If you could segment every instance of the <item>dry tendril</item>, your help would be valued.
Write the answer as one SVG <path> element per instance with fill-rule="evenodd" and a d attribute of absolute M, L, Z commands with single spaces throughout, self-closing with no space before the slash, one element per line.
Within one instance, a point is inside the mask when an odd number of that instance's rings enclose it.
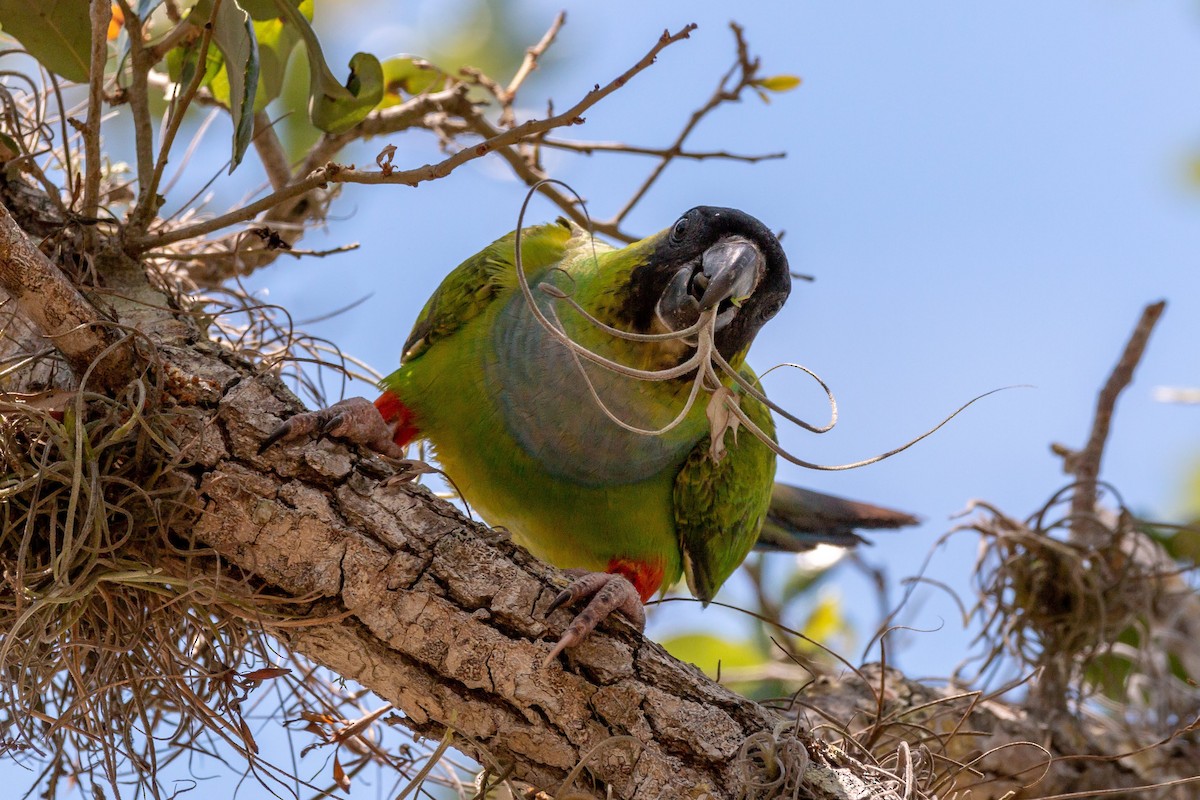
<path fill-rule="evenodd" d="M 838 419 L 836 399 L 828 385 L 813 371 L 798 364 L 786 363 L 774 366 L 763 375 L 783 366 L 799 369 L 814 379 L 825 392 L 831 411 L 830 421 L 821 427 L 805 422 L 772 401 L 726 361 L 715 346 L 717 307 L 703 312 L 696 323 L 680 330 L 659 334 L 632 333 L 607 325 L 590 314 L 563 289 L 548 283 L 540 283 L 537 289 L 549 297 L 566 302 L 589 323 L 615 338 L 637 342 L 690 341 L 693 336 L 695 350 L 689 358 L 674 367 L 654 370 L 642 370 L 622 364 L 593 351 L 571 338 L 552 306 L 546 314 L 538 305 L 524 269 L 521 246 L 525 215 L 535 193 L 546 184 L 558 185 L 574 195 L 587 222 L 595 260 L 595 239 L 585 201 L 572 187 L 560 180 L 546 179 L 533 184 L 527 192 L 518 216 L 514 242 L 517 281 L 529 309 L 544 330 L 569 350 L 590 395 L 607 418 L 629 432 L 650 436 L 664 435 L 682 423 L 691 411 L 701 390 L 711 394 L 706 408 L 711 438 L 710 454 L 715 462 L 725 455 L 724 438 L 727 431 L 743 427 L 778 456 L 801 467 L 823 471 L 843 471 L 876 463 L 906 450 L 934 433 L 975 402 L 1010 387 L 1003 387 L 980 394 L 962 405 L 927 431 L 899 446 L 877 455 L 847 464 L 821 465 L 798 458 L 780 446 L 773 437 L 757 426 L 741 408 L 736 394 L 723 383 L 718 371 L 733 380 L 745 393 L 798 426 L 814 433 L 824 433 L 833 429 Z M 621 419 L 609 409 L 600 396 L 581 359 L 585 359 L 613 373 L 648 382 L 668 381 L 695 372 L 688 398 L 675 418 L 659 429 L 643 428 Z"/>

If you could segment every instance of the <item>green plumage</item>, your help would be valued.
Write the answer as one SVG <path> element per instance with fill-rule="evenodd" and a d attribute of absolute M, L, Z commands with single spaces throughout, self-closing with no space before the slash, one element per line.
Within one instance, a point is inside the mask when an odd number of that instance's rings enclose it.
<path fill-rule="evenodd" d="M 634 563 L 650 577 L 633 581 L 644 595 L 686 577 L 694 595 L 707 602 L 754 546 L 771 504 L 775 454 L 745 431 L 725 434 L 726 454 L 718 464 L 711 458 L 705 392 L 679 425 L 663 435 L 649 436 L 624 430 L 603 411 L 592 391 L 615 416 L 639 428 L 665 427 L 684 407 L 693 375 L 653 382 L 619 375 L 576 357 L 537 323 L 516 281 L 515 236 L 510 233 L 454 269 L 428 301 L 404 347 L 401 367 L 381 382 L 403 405 L 466 501 L 493 525 L 502 526 L 534 554 L 558 566 L 603 571 Z M 625 341 L 605 332 L 553 294 L 566 294 L 602 323 L 630 332 L 653 333 L 681 329 L 709 284 L 722 281 L 705 266 L 723 246 L 745 261 L 728 281 L 736 308 L 721 300 L 717 346 L 734 368 L 755 379 L 742 360 L 757 330 L 781 306 L 790 286 L 786 261 L 773 235 L 757 221 L 737 211 L 701 207 L 687 213 L 675 227 L 619 250 L 593 240 L 582 228 L 564 220 L 522 231 L 523 267 L 540 308 L 575 341 L 603 356 L 639 370 L 674 367 L 690 356 L 694 347 L 678 340 L 650 343 Z M 757 425 L 774 435 L 769 409 L 734 388 L 741 407 Z M 540 291 L 546 283 L 558 292 Z"/>
<path fill-rule="evenodd" d="M 673 498 L 674 515 L 683 551 L 691 561 L 689 585 L 694 595 L 704 600 L 711 599 L 724 581 L 743 560 L 756 543 L 770 504 L 775 468 L 775 454 L 744 430 L 738 437 L 726 433 L 728 454 L 717 463 L 710 457 L 710 438 L 706 435 L 693 449 L 675 479 Z M 768 408 L 753 398 L 740 396 L 740 406 L 757 426 L 774 437 L 774 425 Z M 757 378 L 748 367 L 741 371 L 753 383 Z"/>

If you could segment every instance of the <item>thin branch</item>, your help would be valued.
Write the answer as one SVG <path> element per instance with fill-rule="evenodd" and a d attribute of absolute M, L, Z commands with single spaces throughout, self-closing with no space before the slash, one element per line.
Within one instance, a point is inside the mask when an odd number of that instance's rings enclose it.
<path fill-rule="evenodd" d="M 1071 502 L 1072 517 L 1077 523 L 1072 529 L 1072 537 L 1082 536 L 1086 539 L 1090 532 L 1077 530 L 1079 525 L 1087 525 L 1087 520 L 1094 520 L 1098 480 L 1103 452 L 1109 432 L 1116 402 L 1120 394 L 1132 381 L 1134 372 L 1141 359 L 1153 328 L 1165 308 L 1165 301 L 1160 301 L 1145 307 L 1139 320 L 1119 360 L 1098 396 L 1097 405 L 1090 436 L 1083 450 L 1072 454 L 1065 460 L 1065 468 L 1076 477 L 1078 483 Z"/>
<path fill-rule="evenodd" d="M 286 153 L 274 129 L 275 123 L 271 121 L 266 112 L 261 110 L 254 113 L 254 126 L 252 142 L 273 188 L 278 191 L 290 182 L 292 175 Z"/>
<path fill-rule="evenodd" d="M 670 163 L 681 154 L 684 143 L 702 119 L 723 103 L 739 100 L 742 92 L 755 79 L 759 65 L 758 60 L 750 57 L 741 26 L 731 21 L 730 26 L 735 36 L 737 52 L 737 60 L 733 66 L 722 78 L 713 94 L 702 107 L 693 113 L 673 143 L 666 151 L 659 163 L 626 203 L 607 224 L 619 225 L 647 193 Z M 735 85 L 728 86 L 735 74 L 739 76 Z"/>
<path fill-rule="evenodd" d="M 187 19 L 181 21 L 159 41 L 148 49 L 152 62 L 156 63 L 166 56 L 169 51 L 178 45 L 188 45 L 201 35 L 201 28 Z M 130 19 L 127 13 L 126 20 Z"/>
<path fill-rule="evenodd" d="M 496 153 L 508 163 L 513 172 L 527 185 L 533 187 L 557 206 L 570 218 L 578 224 L 596 233 L 629 243 L 638 240 L 636 236 L 622 231 L 618 225 L 606 222 L 598 222 L 588 217 L 581 209 L 578 203 L 558 190 L 550 183 L 542 183 L 550 177 L 531 160 L 512 148 L 499 148 Z M 488 140 L 500 135 L 501 131 L 492 125 L 474 108 L 462 109 L 461 115 L 468 129 Z"/>
<path fill-rule="evenodd" d="M 135 206 L 129 217 L 134 224 L 141 218 L 143 227 L 154 214 L 147 210 L 155 207 L 154 200 L 147 195 L 152 182 L 154 164 L 153 145 L 153 128 L 149 104 L 148 77 L 153 66 L 158 61 L 148 55 L 143 40 L 142 20 L 130 7 L 127 0 L 120 0 L 130 43 L 131 67 L 130 85 L 126 90 L 134 126 L 135 161 L 139 191 Z"/>
<path fill-rule="evenodd" d="M 690 151 L 682 150 L 676 151 L 671 148 L 657 148 L 632 145 L 616 142 L 587 142 L 540 138 L 539 145 L 590 155 L 595 152 L 607 152 L 651 156 L 661 158 L 678 158 L 692 160 L 705 160 L 720 159 L 751 163 L 786 158 L 786 152 L 781 151 L 756 155 L 736 154 L 724 150 L 714 151 Z"/>
<path fill-rule="evenodd" d="M 193 75 L 181 94 L 177 94 L 171 102 L 170 115 L 161 136 L 158 159 L 154 161 L 153 170 L 148 183 L 140 186 L 138 202 L 130 217 L 130 230 L 133 235 L 146 228 L 159 208 L 158 189 L 176 136 L 188 109 L 206 74 L 207 55 L 212 39 L 214 28 L 212 22 L 220 7 L 221 0 L 215 0 L 210 23 L 204 27 L 195 70 Z"/>
<path fill-rule="evenodd" d="M 527 50 L 522 63 L 508 85 L 498 96 L 503 108 L 499 121 L 502 127 L 512 127 L 515 123 L 513 104 L 517 91 L 532 72 L 537 69 L 539 60 L 553 43 L 566 21 L 566 11 L 560 11 L 555 18 L 550 27 L 539 42 Z"/>
<path fill-rule="evenodd" d="M 456 86 L 440 92 L 419 95 L 399 105 L 390 107 L 373 113 L 349 131 L 338 134 L 324 134 L 311 150 L 305 160 L 296 171 L 296 175 L 303 177 L 322 167 L 351 142 L 376 136 L 397 133 L 417 125 L 430 113 L 456 113 L 465 105 L 470 106 L 465 87 Z"/>
<path fill-rule="evenodd" d="M 102 113 L 103 87 L 108 50 L 107 31 L 112 18 L 112 9 L 109 0 L 92 0 L 90 8 L 91 40 L 87 121 L 83 129 L 86 166 L 82 215 L 90 219 L 96 216 L 99 204 L 100 168 L 101 164 L 100 141 L 100 118 Z"/>
<path fill-rule="evenodd" d="M 0 203 L 0 285 L 16 304 L 20 311 L 64 356 L 76 374 L 82 376 L 90 367 L 94 377 L 106 388 L 116 388 L 128 375 L 132 357 L 129 347 L 116 347 L 118 336 L 97 311 L 78 291 L 60 270 L 33 245 L 4 206 Z"/>
<path fill-rule="evenodd" d="M 653 64 L 658 53 L 672 44 L 689 37 L 697 25 L 689 24 L 675 34 L 665 31 L 655 44 L 638 62 L 603 87 L 597 85 L 566 112 L 543 119 L 530 120 L 505 131 L 475 146 L 461 150 L 438 163 L 404 171 L 365 171 L 329 164 L 297 182 L 248 205 L 207 221 L 160 234 L 132 240 L 131 245 L 140 251 L 203 235 L 252 218 L 282 202 L 328 183 L 393 184 L 415 186 L 426 181 L 445 177 L 463 164 L 546 131 L 582 123 L 582 114 Z"/>

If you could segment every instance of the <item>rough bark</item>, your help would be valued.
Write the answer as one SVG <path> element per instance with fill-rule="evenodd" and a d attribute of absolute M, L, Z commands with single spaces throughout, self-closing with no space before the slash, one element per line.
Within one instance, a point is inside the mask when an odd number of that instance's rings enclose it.
<path fill-rule="evenodd" d="M 341 622 L 288 630 L 284 635 L 296 650 L 371 688 L 402 711 L 413 730 L 438 736 L 448 725 L 504 763 L 518 762 L 517 775 L 537 785 L 556 786 L 590 750 L 616 736 L 634 736 L 642 745 L 605 748 L 590 761 L 590 772 L 622 797 L 735 798 L 740 782 L 734 759 L 750 734 L 772 730 L 782 718 L 714 683 L 620 622 L 569 653 L 562 662 L 542 671 L 538 664 L 571 617 L 565 610 L 544 619 L 544 609 L 564 583 L 555 572 L 497 533 L 471 522 L 420 487 L 385 480 L 387 472 L 331 441 L 257 455 L 258 442 L 295 406 L 271 380 L 242 377 L 230 370 L 211 385 L 231 383 L 219 398 L 214 426 L 197 426 L 203 508 L 194 533 L 223 556 L 292 595 L 314 599 L 314 616 L 346 615 Z M 835 764 L 817 760 L 809 768 L 830 785 Z"/>
<path fill-rule="evenodd" d="M 130 377 L 133 356 L 128 345 L 120 341 L 120 335 L 83 296 L 67 277 L 33 245 L 5 206 L 0 203 L 0 288 L 16 305 L 20 313 L 44 338 L 46 342 L 61 353 L 77 376 L 89 375 L 94 383 L 112 391 Z"/>

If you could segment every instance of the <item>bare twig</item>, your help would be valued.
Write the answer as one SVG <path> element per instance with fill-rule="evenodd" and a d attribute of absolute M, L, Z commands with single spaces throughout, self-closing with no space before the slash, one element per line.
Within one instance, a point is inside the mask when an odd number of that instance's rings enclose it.
<path fill-rule="evenodd" d="M 547 181 L 549 176 L 532 160 L 511 147 L 498 149 L 497 154 L 508 163 L 513 172 L 524 182 L 549 199 L 576 223 L 596 233 L 618 240 L 628 242 L 636 241 L 638 237 L 621 230 L 618 224 L 597 222 L 586 215 L 575 200 L 566 196 Z M 469 128 L 487 141 L 500 135 L 501 131 L 493 126 L 473 108 L 462 109 L 461 115 Z"/>
<path fill-rule="evenodd" d="M 1165 300 L 1146 306 L 1119 360 L 1099 394 L 1091 433 L 1083 450 L 1070 455 L 1064 462 L 1065 469 L 1076 477 L 1078 483 L 1072 498 L 1071 508 L 1072 516 L 1077 524 L 1072 527 L 1072 537 L 1087 540 L 1091 531 L 1082 531 L 1077 528 L 1094 517 L 1097 494 L 1097 484 L 1103 452 L 1108 435 L 1116 402 L 1120 394 L 1132 381 L 1134 371 L 1141 359 L 1153 328 L 1165 308 Z"/>
<path fill-rule="evenodd" d="M 420 123 L 429 113 L 457 113 L 460 108 L 470 105 L 464 87 L 456 86 L 439 92 L 419 95 L 399 105 L 390 107 L 373 113 L 349 131 L 338 134 L 324 134 L 311 150 L 295 174 L 301 178 L 324 165 L 347 145 L 354 141 L 403 131 Z"/>
<path fill-rule="evenodd" d="M 787 153 L 781 151 L 762 154 L 751 155 L 732 153 L 724 150 L 714 151 L 693 151 L 681 150 L 677 151 L 672 148 L 656 148 L 633 145 L 616 142 L 588 142 L 541 138 L 538 143 L 543 146 L 591 155 L 595 152 L 605 152 L 641 155 L 663 158 L 676 158 L 694 160 L 722 159 L 750 163 L 785 158 Z"/>
<path fill-rule="evenodd" d="M 254 113 L 254 128 L 252 142 L 274 190 L 279 190 L 291 181 L 291 168 L 282 145 L 274 129 L 274 124 L 264 110 Z"/>
<path fill-rule="evenodd" d="M 91 40 L 87 121 L 83 128 L 86 165 L 83 200 L 83 217 L 94 218 L 98 210 L 101 160 L 100 147 L 100 122 L 107 53 L 107 31 L 112 18 L 112 9 L 109 0 L 92 0 L 90 8 Z"/>
<path fill-rule="evenodd" d="M 148 226 L 159 206 L 158 189 L 176 136 L 188 109 L 206 74 L 207 54 L 213 37 L 213 27 L 210 23 L 204 28 L 197 57 L 197 65 L 187 86 L 172 100 L 169 117 L 162 133 L 158 158 L 154 161 L 153 170 L 148 183 L 140 186 L 137 204 L 130 218 L 130 231 L 133 236 Z M 215 0 L 211 19 L 215 18 L 222 0 Z"/>
<path fill-rule="evenodd" d="M 530 120 L 505 131 L 473 147 L 461 150 L 436 164 L 400 171 L 365 171 L 329 164 L 300 180 L 259 200 L 213 219 L 160 234 L 135 239 L 130 243 L 136 250 L 141 251 L 200 236 L 252 218 L 284 201 L 304 194 L 327 183 L 395 184 L 414 186 L 426 181 L 445 177 L 463 164 L 546 131 L 582 123 L 582 114 L 653 64 L 659 52 L 677 42 L 688 38 L 696 26 L 690 24 L 673 34 L 667 30 L 638 62 L 604 86 L 596 86 L 566 112 L 542 119 Z"/>
<path fill-rule="evenodd" d="M 693 113 L 670 147 L 665 152 L 660 161 L 622 208 L 606 223 L 618 227 L 657 181 L 668 165 L 681 154 L 684 143 L 702 119 L 721 104 L 739 100 L 742 92 L 755 80 L 759 66 L 758 58 L 750 58 L 742 27 L 731 21 L 730 26 L 735 37 L 738 60 L 722 78 L 713 94 L 703 106 Z"/>
<path fill-rule="evenodd" d="M 152 215 L 156 205 L 150 191 L 154 169 L 153 144 L 153 127 L 150 114 L 148 86 L 148 76 L 157 59 L 148 54 L 143 41 L 142 21 L 125 0 L 120 0 L 130 43 L 131 75 L 127 93 L 134 125 L 135 158 L 139 191 L 137 200 L 130 215 L 131 223 L 144 229 Z"/>
<path fill-rule="evenodd" d="M 119 339 L 93 306 L 84 299 L 61 271 L 32 244 L 4 206 L 0 204 L 0 286 L 15 302 L 21 313 L 61 352 L 77 375 L 82 375 L 91 367 L 93 376 L 106 388 L 113 389 L 127 378 L 132 356 L 128 347 L 114 346 Z"/>
<path fill-rule="evenodd" d="M 554 41 L 566 20 L 566 11 L 560 11 L 543 37 L 538 43 L 527 49 L 524 59 L 506 88 L 497 96 L 503 107 L 499 122 L 502 127 L 511 127 L 516 123 L 512 105 L 517 92 L 529 75 L 537 68 L 539 59 Z"/>

